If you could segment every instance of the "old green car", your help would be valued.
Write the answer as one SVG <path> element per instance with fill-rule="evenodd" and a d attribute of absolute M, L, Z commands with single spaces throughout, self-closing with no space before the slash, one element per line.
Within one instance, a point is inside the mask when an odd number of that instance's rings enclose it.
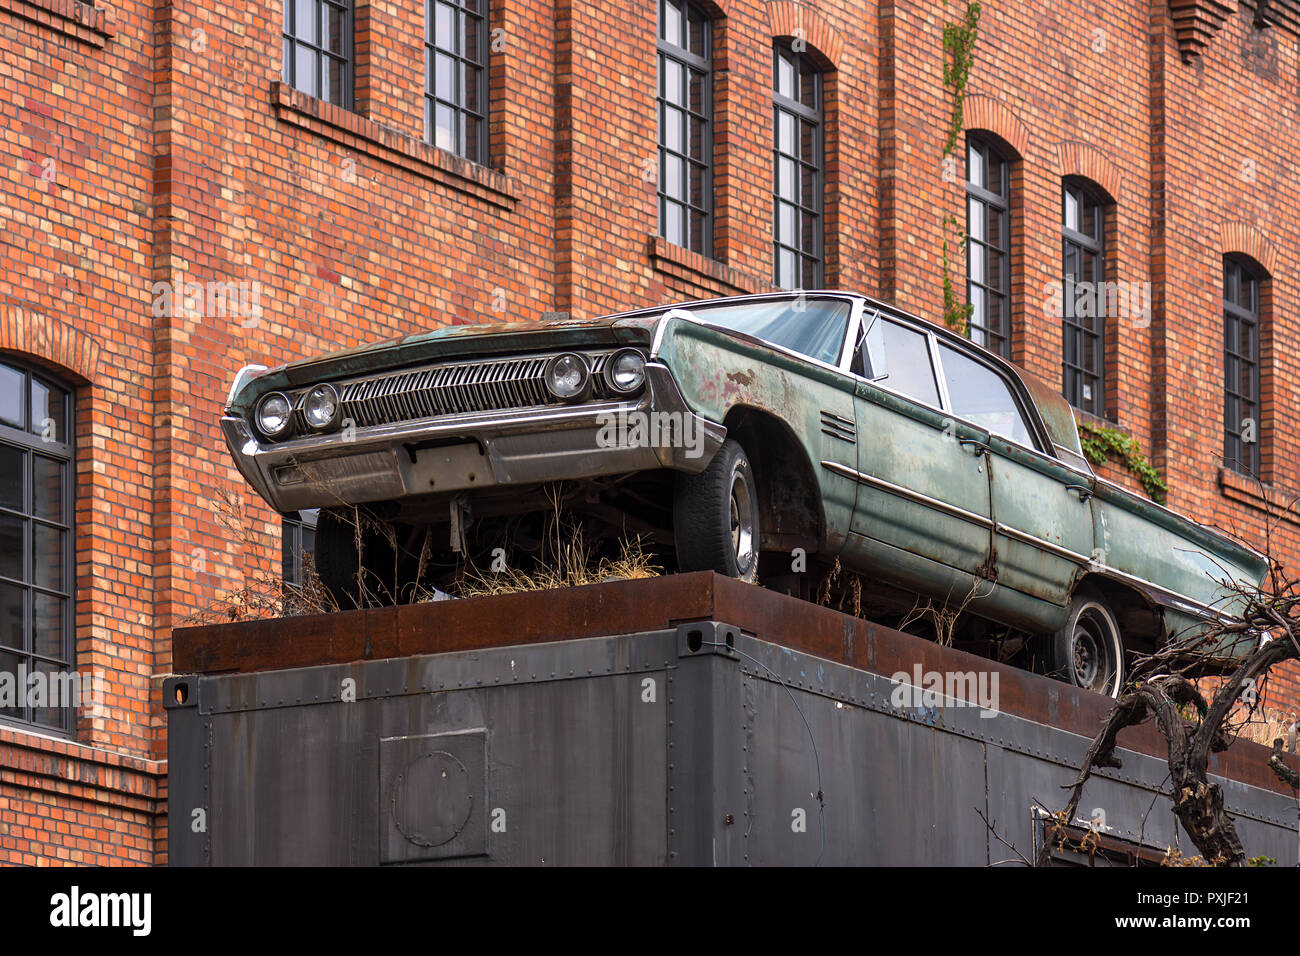
<path fill-rule="evenodd" d="M 1037 668 L 1111 696 L 1121 688 L 1126 653 L 1145 650 L 1234 612 L 1230 584 L 1257 584 L 1267 569 L 1261 554 L 1095 475 L 1083 455 L 1072 410 L 1055 389 L 945 329 L 859 294 L 808 292 L 700 301 L 587 320 L 452 327 L 268 370 L 249 366 L 236 378 L 221 424 L 241 473 L 282 514 L 319 508 L 315 563 L 325 585 L 345 604 L 365 592 L 408 601 L 423 581 L 435 587 L 469 562 L 484 568 L 503 545 L 537 548 L 545 533 L 544 517 L 563 506 L 612 539 L 636 534 L 660 545 L 670 570 L 708 570 L 808 595 L 830 564 L 858 576 L 862 612 L 898 623 L 921 599 L 962 609 L 959 639 L 1026 653 Z"/>

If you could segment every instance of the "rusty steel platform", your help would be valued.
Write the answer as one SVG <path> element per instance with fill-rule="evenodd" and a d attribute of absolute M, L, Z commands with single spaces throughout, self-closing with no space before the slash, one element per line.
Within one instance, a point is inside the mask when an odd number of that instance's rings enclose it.
<path fill-rule="evenodd" d="M 173 671 L 162 689 L 169 722 L 171 853 L 174 864 L 587 863 L 917 863 L 988 864 L 1000 851 L 975 809 L 1002 823 L 1026 853 L 1043 838 L 1035 802 L 1055 808 L 1111 703 L 1098 695 L 799 600 L 707 572 L 572 588 L 305 617 L 179 629 L 174 633 Z M 1108 841 L 1153 852 L 1179 842 L 1162 788 L 1167 749 L 1153 726 L 1122 731 L 1122 770 L 1101 772 L 1085 791 L 1084 806 L 1101 809 Z M 1249 853 L 1296 863 L 1296 799 L 1267 767 L 1268 749 L 1242 740 L 1212 758 L 1211 772 L 1223 781 Z M 997 689 L 995 713 L 956 696 L 899 703 L 892 675 L 922 673 L 979 675 Z"/>

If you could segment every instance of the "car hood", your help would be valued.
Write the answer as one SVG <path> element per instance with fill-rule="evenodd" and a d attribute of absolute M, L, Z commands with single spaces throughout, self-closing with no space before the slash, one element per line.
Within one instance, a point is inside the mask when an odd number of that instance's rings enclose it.
<path fill-rule="evenodd" d="M 659 313 L 650 315 L 545 321 L 450 325 L 369 345 L 297 361 L 264 371 L 245 382 L 231 399 L 230 411 L 246 411 L 252 398 L 272 390 L 300 388 L 317 382 L 348 378 L 448 360 L 556 350 L 613 347 L 628 345 L 650 346 Z"/>

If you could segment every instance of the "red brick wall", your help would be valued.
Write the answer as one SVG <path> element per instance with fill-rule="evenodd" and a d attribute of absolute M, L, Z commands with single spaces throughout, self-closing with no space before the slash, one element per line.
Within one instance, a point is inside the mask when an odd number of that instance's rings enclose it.
<path fill-rule="evenodd" d="M 166 745 L 156 677 L 170 670 L 169 627 L 278 559 L 278 522 L 232 470 L 215 421 L 233 371 L 249 360 L 272 364 L 451 321 L 567 311 L 584 316 L 670 299 L 763 290 L 770 280 L 770 51 L 773 37 L 801 37 L 827 69 L 827 284 L 883 294 L 909 309 L 940 318 L 943 216 L 962 214 L 962 169 L 947 178 L 942 153 L 952 96 L 943 86 L 942 25 L 961 10 L 955 1 L 715 1 L 716 260 L 656 242 L 655 169 L 655 3 L 505 0 L 492 4 L 491 162 L 478 168 L 422 144 L 424 0 L 358 4 L 356 113 L 281 88 L 280 4 L 155 3 L 0 0 L 0 108 L 4 121 L 0 256 L 0 347 L 52 364 L 78 386 L 78 661 L 108 676 L 111 707 L 78 727 L 80 742 L 140 761 L 142 780 L 159 771 Z M 1163 2 L 984 3 L 965 128 L 992 130 L 1015 148 L 1014 357 L 1048 379 L 1059 376 L 1059 327 L 1043 309 L 1048 283 L 1058 278 L 1060 177 L 1087 174 L 1116 199 L 1114 278 L 1153 283 L 1153 322 L 1114 322 L 1113 408 L 1169 479 L 1171 505 L 1263 544 L 1263 496 L 1219 473 L 1222 357 L 1218 284 L 1222 254 L 1242 250 L 1267 261 L 1274 275 L 1265 432 L 1267 495 L 1282 501 L 1300 489 L 1295 259 L 1300 193 L 1289 175 L 1296 130 L 1297 20 L 1286 3 L 1274 28 L 1256 32 L 1249 7 L 1182 37 Z M 31 846 L 53 846 L 57 825 L 39 807 L 72 806 L 72 799 L 0 776 L 0 860 L 58 854 L 20 848 L 9 818 L 21 814 Z M 157 289 L 222 281 L 260 284 L 260 315 L 156 314 Z M 254 519 L 251 546 L 231 535 L 217 517 L 220 490 L 233 490 Z M 1281 520 L 1272 536 L 1287 564 L 1300 567 L 1300 525 Z M 0 767 L 14 767 L 19 750 L 0 748 Z M 1282 700 L 1300 699 L 1293 675 Z M 951 251 L 959 289 L 965 264 Z"/>

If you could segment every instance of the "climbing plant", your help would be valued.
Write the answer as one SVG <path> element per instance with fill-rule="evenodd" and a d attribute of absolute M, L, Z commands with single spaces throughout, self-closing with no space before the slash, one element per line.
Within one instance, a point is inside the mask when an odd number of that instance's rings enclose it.
<path fill-rule="evenodd" d="M 1130 435 L 1122 431 L 1081 420 L 1078 424 L 1081 444 L 1084 454 L 1093 464 L 1099 465 L 1111 458 L 1117 459 L 1139 480 L 1147 494 L 1155 501 L 1163 503 L 1168 490 L 1167 484 L 1142 452 L 1139 443 Z"/>
<path fill-rule="evenodd" d="M 955 233 L 961 237 L 951 244 L 964 252 L 966 244 L 966 239 L 957 216 L 949 214 L 944 220 L 944 231 L 942 243 L 942 281 L 944 302 L 943 313 L 945 324 L 963 334 L 967 334 L 969 321 L 974 311 L 973 305 L 958 295 L 952 277 L 953 270 L 950 255 L 949 233 Z"/>
<path fill-rule="evenodd" d="M 945 55 L 944 74 L 944 84 L 954 90 L 950 127 L 944 149 L 944 156 L 950 155 L 957 145 L 964 127 L 964 103 L 970 71 L 973 64 L 981 7 L 979 0 L 970 0 L 961 19 L 955 23 L 945 23 L 942 34 Z"/>
<path fill-rule="evenodd" d="M 958 144 L 964 127 L 964 101 L 973 58 L 981 7 L 979 0 L 969 0 L 959 23 L 945 23 L 942 31 L 944 54 L 944 85 L 953 89 L 953 102 L 950 123 L 943 151 L 946 164 Z M 945 324 L 963 334 L 969 334 L 969 324 L 974 308 L 957 290 L 953 278 L 953 265 L 950 253 L 954 247 L 964 253 L 966 244 L 965 235 L 957 216 L 949 214 L 943 221 L 942 257 L 943 315 Z M 960 236 L 956 242 L 950 242 L 949 234 Z"/>

